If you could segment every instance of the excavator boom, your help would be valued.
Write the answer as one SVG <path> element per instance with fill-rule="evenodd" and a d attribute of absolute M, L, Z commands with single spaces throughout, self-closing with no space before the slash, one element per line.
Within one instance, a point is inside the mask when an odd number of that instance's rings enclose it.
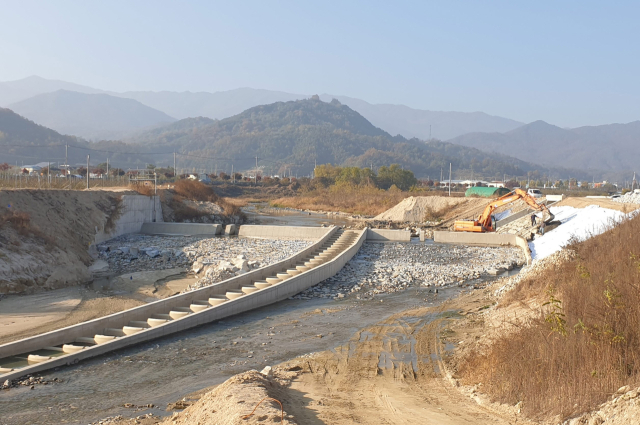
<path fill-rule="evenodd" d="M 551 222 L 555 217 L 544 204 L 538 204 L 535 199 L 524 190 L 517 188 L 514 191 L 502 196 L 488 205 L 476 221 L 464 220 L 459 220 L 454 223 L 454 231 L 481 232 L 490 232 L 495 231 L 495 221 L 493 213 L 496 209 L 503 205 L 522 199 L 531 207 L 535 210 L 543 212 L 543 216 L 548 215 L 544 220 L 545 223 Z"/>

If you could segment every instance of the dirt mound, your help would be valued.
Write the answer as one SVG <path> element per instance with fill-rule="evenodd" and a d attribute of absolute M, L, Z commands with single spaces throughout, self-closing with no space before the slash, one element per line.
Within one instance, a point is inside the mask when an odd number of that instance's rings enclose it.
<path fill-rule="evenodd" d="M 640 205 L 631 203 L 625 203 L 619 202 L 609 199 L 596 198 L 568 197 L 554 206 L 570 206 L 576 208 L 584 208 L 591 205 L 597 205 L 603 208 L 611 209 L 627 213 L 637 209 Z"/>
<path fill-rule="evenodd" d="M 85 282 L 90 276 L 87 266 L 92 262 L 88 252 L 89 245 L 93 242 L 97 230 L 106 228 L 114 221 L 110 219 L 117 214 L 121 194 L 103 191 L 23 190 L 1 190 L 0 195 L 0 294 L 12 293 L 33 292 L 39 289 L 56 289 Z"/>
<path fill-rule="evenodd" d="M 472 198 L 452 197 L 430 196 L 425 197 L 410 197 L 405 199 L 395 206 L 375 217 L 374 220 L 379 220 L 403 222 L 412 222 L 416 223 L 425 221 L 432 218 L 443 217 L 455 207 L 462 205 L 466 205 L 470 203 L 475 204 L 478 199 Z"/>
<path fill-rule="evenodd" d="M 267 397 L 279 400 L 284 400 L 285 388 L 275 379 L 270 379 L 257 371 L 252 370 L 234 376 L 203 396 L 200 400 L 188 407 L 182 412 L 176 413 L 161 424 L 163 425 L 198 424 L 204 425 L 277 424 L 295 424 L 290 415 L 284 412 L 284 421 L 281 422 L 281 408 L 276 402 L 269 400 L 263 400 Z"/>

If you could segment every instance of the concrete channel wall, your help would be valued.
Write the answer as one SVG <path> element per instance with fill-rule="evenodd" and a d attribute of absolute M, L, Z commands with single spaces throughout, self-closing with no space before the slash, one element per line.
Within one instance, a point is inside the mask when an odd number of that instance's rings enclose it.
<path fill-rule="evenodd" d="M 434 242 L 438 243 L 442 243 L 477 246 L 515 246 L 521 248 L 529 266 L 532 261 L 531 252 L 529 248 L 528 243 L 525 239 L 519 236 L 511 234 L 483 233 L 460 232 L 434 231 Z"/>
<path fill-rule="evenodd" d="M 369 228 L 366 233 L 366 239 L 372 241 L 391 241 L 406 242 L 410 242 L 411 238 L 411 232 L 406 230 L 380 229 L 373 229 Z"/>
<path fill-rule="evenodd" d="M 298 293 L 336 274 L 356 253 L 365 241 L 367 232 L 363 230 L 354 242 L 334 259 L 265 289 L 244 296 L 207 309 L 140 332 L 87 348 L 71 355 L 53 359 L 1 375 L 1 379 L 14 379 L 27 374 L 33 373 L 68 364 L 74 364 L 83 359 L 103 354 L 107 352 L 164 336 L 226 317 L 280 301 Z M 0 358 L 13 356 L 66 342 L 71 342 L 80 337 L 102 333 L 105 328 L 121 328 L 131 321 L 145 320 L 154 314 L 163 314 L 176 307 L 188 305 L 197 300 L 207 299 L 211 296 L 265 278 L 294 265 L 318 249 L 338 230 L 334 227 L 324 229 L 324 235 L 315 243 L 299 253 L 279 262 L 198 290 L 171 297 L 108 316 L 0 346 Z"/>
<path fill-rule="evenodd" d="M 220 224 L 185 223 L 161 222 L 148 222 L 141 225 L 140 233 L 151 235 L 182 235 L 186 236 L 203 235 L 207 235 L 214 236 L 222 234 L 224 226 Z"/>
<path fill-rule="evenodd" d="M 140 195 L 123 195 L 121 200 L 122 204 L 119 218 L 117 219 L 113 232 L 105 233 L 104 229 L 96 229 L 96 233 L 94 243 L 97 244 L 124 234 L 140 232 L 144 223 L 159 222 L 163 222 L 161 202 L 158 196 L 152 197 Z"/>

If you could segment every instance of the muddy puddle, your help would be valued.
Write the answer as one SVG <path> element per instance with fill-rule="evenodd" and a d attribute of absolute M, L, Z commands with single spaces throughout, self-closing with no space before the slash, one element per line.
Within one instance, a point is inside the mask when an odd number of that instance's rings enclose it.
<path fill-rule="evenodd" d="M 166 414 L 166 406 L 190 393 L 218 384 L 235 374 L 251 369 L 261 369 L 307 353 L 330 350 L 348 343 L 357 332 L 401 311 L 413 308 L 433 306 L 458 294 L 461 288 L 441 288 L 437 295 L 425 288 L 412 289 L 399 293 L 379 296 L 369 301 L 360 301 L 349 298 L 343 301 L 318 299 L 306 300 L 289 300 L 168 337 L 84 361 L 75 366 L 65 367 L 44 374 L 48 379 L 59 378 L 63 383 L 36 387 L 32 390 L 26 387 L 0 391 L 0 408 L 3 424 L 40 424 L 85 423 L 113 415 L 135 416 L 143 413 Z M 434 319 L 433 315 L 419 317 L 406 317 L 389 336 L 389 344 L 395 347 L 379 362 L 383 368 L 398 362 L 416 363 L 415 343 L 403 336 L 403 325 L 415 328 L 417 320 L 422 327 Z M 124 407 L 125 403 L 157 406 L 142 412 L 134 412 Z"/>

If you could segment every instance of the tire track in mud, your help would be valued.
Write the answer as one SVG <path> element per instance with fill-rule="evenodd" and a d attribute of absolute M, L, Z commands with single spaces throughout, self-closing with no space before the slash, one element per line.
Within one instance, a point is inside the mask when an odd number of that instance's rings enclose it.
<path fill-rule="evenodd" d="M 348 343 L 328 351 L 316 354 L 304 359 L 303 372 L 291 385 L 291 389 L 303 393 L 308 401 L 306 405 L 297 403 L 292 412 L 296 417 L 305 409 L 313 410 L 315 416 L 324 423 L 339 424 L 406 424 L 423 423 L 448 425 L 457 424 L 508 424 L 512 421 L 464 396 L 451 385 L 443 359 L 449 347 L 441 342 L 438 335 L 453 310 L 424 307 L 393 315 L 377 324 L 356 332 Z"/>

